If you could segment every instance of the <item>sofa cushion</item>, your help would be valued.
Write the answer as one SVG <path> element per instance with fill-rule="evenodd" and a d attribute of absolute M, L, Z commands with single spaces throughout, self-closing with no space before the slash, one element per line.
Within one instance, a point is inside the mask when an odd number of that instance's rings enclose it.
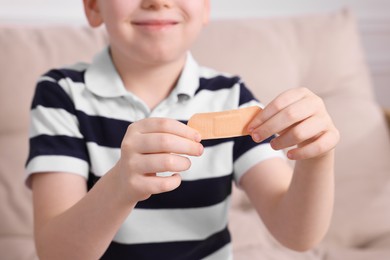
<path fill-rule="evenodd" d="M 5 131 L 25 130 L 28 123 L 28 113 L 30 106 L 32 94 L 35 89 L 35 83 L 39 76 L 54 67 L 71 64 L 77 61 L 90 61 L 92 55 L 100 49 L 105 43 L 105 36 L 100 30 L 95 31 L 88 28 L 70 27 L 36 27 L 12 26 L 0 27 L 0 51 L 1 55 L 0 64 L 1 73 L 2 71 L 0 94 L 2 98 L 0 105 L 1 111 L 7 111 L 7 113 L 0 113 L 0 122 L 7 122 L 6 124 L 2 124 L 0 130 Z M 15 118 L 19 120 L 10 120 Z"/>
<path fill-rule="evenodd" d="M 71 27 L 50 27 L 0 26 L 0 69 L 1 73 L 0 84 L 0 135 L 0 236 L 18 235 L 32 238 L 32 217 L 31 194 L 24 184 L 24 166 L 28 150 L 28 135 L 29 111 L 32 97 L 38 77 L 52 67 L 68 64 L 80 60 L 89 61 L 94 53 L 104 47 L 106 39 L 102 31 L 93 31 L 87 28 Z M 2 254 L 3 259 L 12 259 L 7 257 Z"/>
<path fill-rule="evenodd" d="M 14 236 L 10 235 L 6 236 L 2 235 L 0 238 L 0 250 L 2 259 L 13 260 L 38 260 L 35 250 L 34 241 L 29 236 L 23 237 L 25 236 Z"/>

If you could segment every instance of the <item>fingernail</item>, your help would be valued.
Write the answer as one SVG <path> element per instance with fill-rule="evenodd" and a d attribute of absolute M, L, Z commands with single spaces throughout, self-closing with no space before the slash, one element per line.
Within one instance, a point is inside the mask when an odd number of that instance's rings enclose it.
<path fill-rule="evenodd" d="M 276 148 L 273 146 L 275 146 L 275 142 L 273 138 L 270 142 L 271 147 L 274 149 Z"/>
<path fill-rule="evenodd" d="M 259 142 L 260 140 L 260 135 L 256 133 L 255 132 L 252 136 L 252 138 L 255 142 Z"/>
<path fill-rule="evenodd" d="M 195 141 L 198 142 L 202 141 L 201 140 L 201 135 L 198 133 L 196 133 L 195 137 Z"/>
<path fill-rule="evenodd" d="M 204 149 L 203 145 L 200 145 L 199 152 L 199 156 L 203 154 Z"/>

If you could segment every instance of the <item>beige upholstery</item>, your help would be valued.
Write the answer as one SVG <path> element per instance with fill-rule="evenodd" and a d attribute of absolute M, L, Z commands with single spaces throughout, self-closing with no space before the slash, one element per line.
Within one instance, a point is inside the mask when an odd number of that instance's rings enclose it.
<path fill-rule="evenodd" d="M 262 102 L 267 103 L 280 92 L 288 88 L 302 86 L 308 87 L 323 98 L 341 133 L 342 139 L 336 152 L 336 202 L 333 220 L 326 238 L 318 248 L 305 253 L 298 253 L 282 248 L 269 235 L 242 193 L 236 189 L 234 193 L 234 203 L 231 215 L 231 224 L 236 259 L 390 259 L 390 142 L 385 118 L 373 97 L 371 82 L 362 51 L 354 17 L 347 10 L 335 13 L 311 15 L 292 18 L 276 18 L 230 21 L 213 21 L 206 29 L 193 49 L 194 56 L 202 63 L 230 73 L 239 74 Z M 0 176 L 0 254 L 2 259 L 34 259 L 32 232 L 31 194 L 23 185 L 23 168 L 27 153 L 28 112 L 36 78 L 50 68 L 82 60 L 89 61 L 94 53 L 104 46 L 106 39 L 103 32 L 74 27 L 30 27 L 0 26 Z"/>

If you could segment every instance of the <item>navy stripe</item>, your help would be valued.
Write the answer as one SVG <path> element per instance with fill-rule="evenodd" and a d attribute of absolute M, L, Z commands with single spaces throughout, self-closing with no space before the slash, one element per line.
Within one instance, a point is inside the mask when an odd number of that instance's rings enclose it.
<path fill-rule="evenodd" d="M 133 122 L 127 121 L 114 119 L 98 116 L 92 116 L 88 115 L 81 111 L 76 111 L 76 115 L 79 121 L 80 125 L 80 130 L 85 139 L 89 142 L 93 142 L 101 146 L 109 147 L 114 148 L 120 148 L 122 140 L 129 126 Z M 201 144 L 206 148 L 215 146 L 224 143 L 230 142 L 234 140 L 234 138 L 222 138 L 220 139 L 201 140 Z M 187 125 L 187 121 L 183 120 L 178 120 L 183 123 Z"/>
<path fill-rule="evenodd" d="M 122 140 L 126 132 L 128 127 L 132 123 L 128 121 L 114 119 L 98 116 L 92 116 L 88 115 L 81 111 L 77 111 L 76 113 L 80 126 L 80 131 L 84 137 L 87 142 L 93 142 L 101 146 L 113 148 L 120 148 L 121 146 Z"/>
<path fill-rule="evenodd" d="M 153 195 L 148 199 L 137 203 L 136 208 L 147 209 L 178 209 L 191 208 L 206 207 L 218 204 L 230 196 L 232 188 L 232 174 L 226 176 L 193 181 L 182 181 L 181 185 L 176 189 L 170 192 Z M 94 185 L 100 178 L 94 175 L 89 175 L 89 185 Z M 92 186 L 88 187 L 92 189 Z"/>
<path fill-rule="evenodd" d="M 90 170 L 88 174 L 87 185 L 87 190 L 90 191 L 90 189 L 94 188 L 93 187 L 100 178 L 97 178 Z"/>
<path fill-rule="evenodd" d="M 252 93 L 245 85 L 245 84 L 241 82 L 240 85 L 240 93 L 239 106 L 240 106 L 253 100 L 257 100 Z"/>
<path fill-rule="evenodd" d="M 160 259 L 179 260 L 198 260 L 208 256 L 230 243 L 231 239 L 230 234 L 227 227 L 226 228 L 204 240 L 198 241 L 169 242 L 141 244 L 129 245 L 112 242 L 107 250 L 101 259 L 104 260 L 110 260 L 114 259 L 118 260 L 123 259 L 152 260 Z"/>
<path fill-rule="evenodd" d="M 36 108 L 39 105 L 50 108 L 54 108 L 63 109 L 67 111 L 72 114 L 76 113 L 75 112 L 74 103 L 68 95 L 61 86 L 54 82 L 47 81 L 43 81 L 38 83 L 36 89 L 34 97 L 32 103 L 32 109 Z"/>
<path fill-rule="evenodd" d="M 74 82 L 79 83 L 83 83 L 85 82 L 84 78 L 85 72 L 85 70 L 81 71 L 78 71 L 70 69 L 53 69 L 46 73 L 44 76 L 49 77 L 55 80 L 56 81 L 58 81 L 65 78 L 69 78 L 70 79 Z"/>
<path fill-rule="evenodd" d="M 207 79 L 205 78 L 200 78 L 199 85 L 199 87 L 195 93 L 195 95 L 199 93 L 200 91 L 205 90 L 215 91 L 223 89 L 229 89 L 233 87 L 236 84 L 240 82 L 240 78 L 238 77 L 237 77 L 215 76 L 217 77 Z"/>
<path fill-rule="evenodd" d="M 255 147 L 259 145 L 259 144 L 253 141 L 251 136 L 247 135 L 249 136 L 246 136 L 238 137 L 234 139 L 233 156 L 233 160 L 234 162 L 239 158 L 245 153 Z M 269 143 L 274 137 L 275 136 L 272 136 L 267 139 L 261 142 L 261 144 Z"/>
<path fill-rule="evenodd" d="M 137 203 L 136 208 L 149 209 L 168 209 L 208 207 L 209 206 L 215 205 L 223 201 L 231 194 L 232 186 L 232 174 L 222 177 L 205 179 L 193 181 L 183 181 L 179 187 L 173 191 L 154 195 L 148 199 Z"/>
<path fill-rule="evenodd" d="M 57 136 L 41 135 L 30 139 L 30 150 L 28 158 L 27 163 L 34 157 L 42 155 L 48 155 L 69 156 L 78 158 L 83 160 L 89 163 L 89 157 L 87 149 L 84 140 L 77 138 L 70 137 L 66 136 Z"/>
<path fill-rule="evenodd" d="M 202 140 L 201 143 L 204 147 L 204 148 L 216 146 L 224 143 L 231 142 L 235 139 L 233 138 L 219 138 L 221 139 L 216 139 Z"/>

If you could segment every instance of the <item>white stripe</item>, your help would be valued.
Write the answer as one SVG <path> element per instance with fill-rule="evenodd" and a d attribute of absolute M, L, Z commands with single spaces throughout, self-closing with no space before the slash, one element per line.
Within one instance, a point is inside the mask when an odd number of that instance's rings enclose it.
<path fill-rule="evenodd" d="M 141 119 L 145 117 L 145 115 L 139 112 L 139 108 L 132 102 L 125 98 L 116 98 L 106 99 L 103 103 L 100 98 L 89 91 L 85 91 L 86 87 L 84 83 L 74 82 L 70 83 L 68 78 L 66 79 L 61 79 L 58 83 L 68 94 L 73 100 L 76 109 L 81 111 L 91 116 L 99 116 L 114 119 L 134 122 Z"/>
<path fill-rule="evenodd" d="M 121 153 L 120 148 L 112 148 L 100 146 L 95 143 L 91 142 L 87 142 L 87 146 L 90 157 L 92 167 L 91 172 L 92 170 L 93 174 L 99 177 L 103 176 L 106 173 L 110 170 L 119 159 Z"/>
<path fill-rule="evenodd" d="M 234 145 L 233 140 L 229 142 L 224 143 L 214 146 L 205 148 L 203 155 L 199 157 L 188 157 L 191 161 L 191 168 L 188 170 L 181 173 L 182 179 L 188 181 L 227 176 L 233 172 L 233 166 L 231 162 L 232 154 L 233 153 L 232 146 Z M 110 170 L 119 159 L 121 153 L 120 148 L 111 148 L 100 146 L 92 142 L 88 142 L 87 145 L 93 167 L 92 172 L 98 176 L 102 176 Z M 168 176 L 172 173 L 159 173 L 160 176 Z"/>
<path fill-rule="evenodd" d="M 41 76 L 37 82 L 37 83 L 41 83 L 42 82 L 47 81 L 51 82 L 56 83 L 56 80 L 48 76 Z"/>
<path fill-rule="evenodd" d="M 237 84 L 231 89 L 223 89 L 215 91 L 204 90 L 198 93 L 193 99 L 186 103 L 180 104 L 172 104 L 172 108 L 168 110 L 166 116 L 167 116 L 179 119 L 189 119 L 192 115 L 196 113 L 213 112 L 217 112 L 226 110 L 237 109 L 239 97 L 239 85 Z M 258 106 L 264 109 L 264 105 L 255 100 L 252 100 L 242 105 L 238 108 L 243 108 L 251 106 Z"/>
<path fill-rule="evenodd" d="M 171 108 L 167 110 L 165 114 L 159 114 L 162 116 L 168 116 L 172 118 L 188 120 L 194 113 L 215 112 L 233 109 L 237 108 L 238 102 L 239 89 L 239 85 L 235 85 L 232 89 L 223 89 L 214 91 L 206 90 L 202 90 L 195 96 L 191 99 L 186 102 L 181 103 L 171 104 Z"/>
<path fill-rule="evenodd" d="M 204 258 L 202 259 L 205 260 L 233 260 L 232 249 L 232 245 L 230 244 L 228 244 L 226 245 L 217 251 L 215 252 L 211 255 Z"/>
<path fill-rule="evenodd" d="M 260 104 L 257 100 L 252 100 L 248 102 L 241 105 L 240 106 L 239 108 L 244 108 L 252 106 L 257 106 L 261 108 L 264 108 L 264 106 L 261 102 Z"/>
<path fill-rule="evenodd" d="M 224 143 L 214 146 L 205 148 L 203 155 L 199 157 L 188 157 L 191 161 L 191 168 L 188 170 L 181 173 L 182 179 L 188 181 L 227 176 L 233 172 L 233 166 L 231 158 L 233 157 L 233 141 Z M 110 170 L 119 159 L 121 153 L 120 148 L 111 148 L 100 146 L 93 142 L 88 142 L 87 145 L 91 160 L 92 169 L 90 170 L 97 176 L 102 176 Z M 159 173 L 158 176 L 168 176 L 173 173 Z"/>
<path fill-rule="evenodd" d="M 268 144 L 262 144 L 255 147 L 248 151 L 239 158 L 236 161 L 234 165 L 235 173 L 235 179 L 237 184 L 239 184 L 242 177 L 248 170 L 257 164 L 268 159 L 273 158 L 281 158 L 285 159 L 286 157 L 283 151 L 276 151 Z"/>
<path fill-rule="evenodd" d="M 47 108 L 42 106 L 38 106 L 31 111 L 31 118 L 30 137 L 34 137 L 38 135 L 44 134 L 53 136 L 56 135 L 62 135 L 79 138 L 82 138 L 82 134 L 80 132 L 78 128 L 78 122 L 77 118 L 73 115 L 62 109 L 52 108 Z"/>
<path fill-rule="evenodd" d="M 191 168 L 181 174 L 183 180 L 188 181 L 210 178 L 214 178 L 226 176 L 233 172 L 233 167 L 231 160 L 233 151 L 232 148 L 234 144 L 231 140 L 230 142 L 222 143 L 215 146 L 205 148 L 203 155 L 199 157 L 190 157 L 191 163 Z M 102 176 L 110 170 L 119 159 L 121 153 L 120 148 L 111 148 L 100 146 L 93 142 L 88 142 L 87 145 L 93 167 L 92 172 L 97 176 Z M 160 176 L 164 176 L 171 175 L 171 173 L 159 173 Z M 221 161 L 226 163 L 220 163 Z"/>
<path fill-rule="evenodd" d="M 58 80 L 57 84 L 66 92 L 71 99 L 73 99 L 80 96 L 80 97 L 85 98 L 83 94 L 82 96 L 82 93 L 85 88 L 85 84 L 80 82 L 74 82 L 71 78 L 67 77 L 66 77 Z"/>
<path fill-rule="evenodd" d="M 194 97 L 193 102 L 187 104 L 194 109 L 197 113 L 219 111 L 228 110 L 237 108 L 239 97 L 240 86 L 237 84 L 231 88 L 227 89 L 221 89 L 216 91 L 206 90 L 201 91 Z"/>
<path fill-rule="evenodd" d="M 61 78 L 57 83 L 63 90 L 71 99 L 75 97 L 72 96 L 72 92 L 71 90 L 72 86 L 80 84 L 84 85 L 83 83 L 79 83 L 73 82 L 73 80 L 71 78 L 67 77 L 63 78 Z"/>
<path fill-rule="evenodd" d="M 26 168 L 27 174 L 28 176 L 34 173 L 43 172 L 64 172 L 76 174 L 86 178 L 88 178 L 89 167 L 87 162 L 83 160 L 77 158 L 64 156 L 57 156 L 51 155 L 49 156 L 39 156 L 32 159 L 28 164 Z"/>
<path fill-rule="evenodd" d="M 209 207 L 189 209 L 134 209 L 125 221 L 113 240 L 125 244 L 149 243 L 181 241 L 204 240 L 212 234 L 216 233 L 222 230 L 226 227 L 228 221 L 227 216 L 227 211 L 229 206 L 230 198 L 228 198 L 223 202 Z"/>
<path fill-rule="evenodd" d="M 222 143 L 218 145 L 210 147 L 205 148 L 202 156 L 198 157 L 190 157 L 191 163 L 191 168 L 187 171 L 181 173 L 182 179 L 187 181 L 194 180 L 220 177 L 228 175 L 233 172 L 233 166 L 232 162 L 233 154 L 233 149 L 234 141 L 229 141 L 231 142 Z"/>

